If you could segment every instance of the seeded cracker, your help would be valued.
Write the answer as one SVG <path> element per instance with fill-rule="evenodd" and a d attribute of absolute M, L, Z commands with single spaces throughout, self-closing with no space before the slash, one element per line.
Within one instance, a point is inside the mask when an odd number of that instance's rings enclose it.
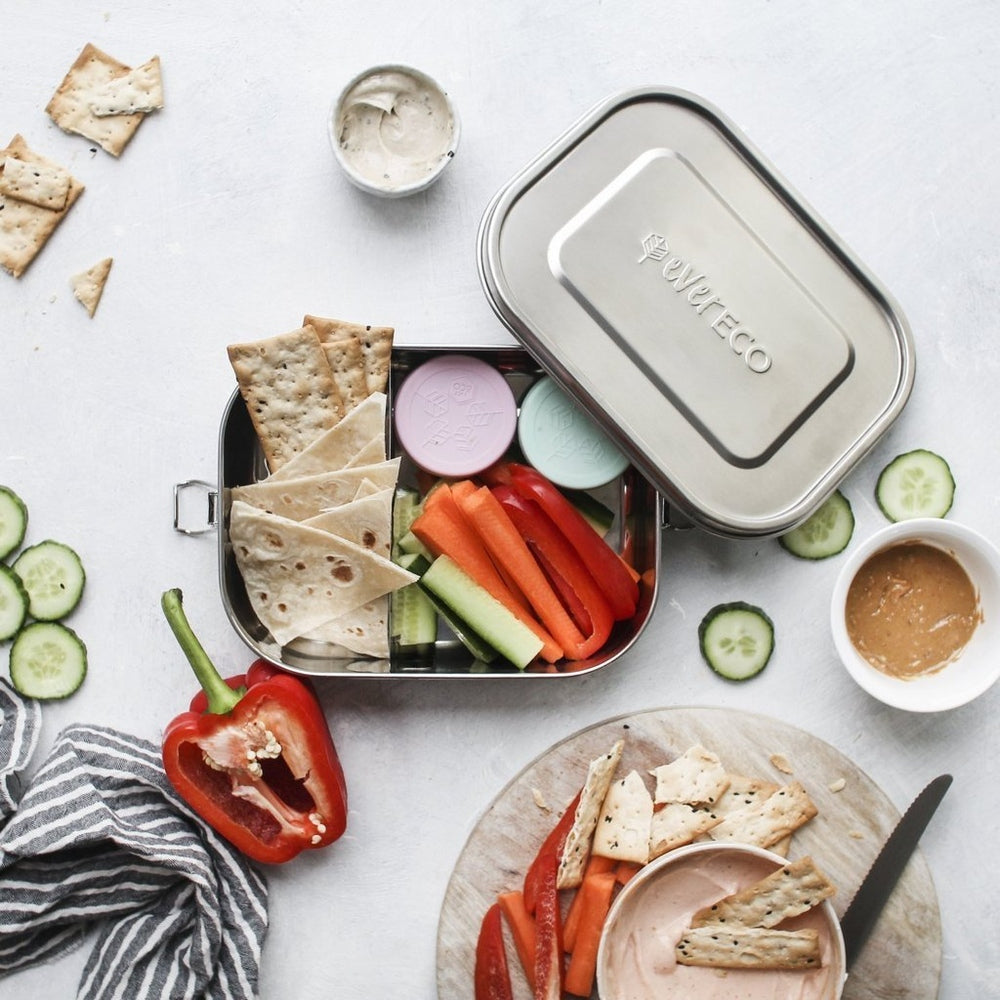
<path fill-rule="evenodd" d="M 648 861 L 650 832 L 653 813 L 652 797 L 638 772 L 633 770 L 620 780 L 613 782 L 609 789 L 595 830 L 592 851 L 597 855 L 618 860 L 644 864 Z"/>
<path fill-rule="evenodd" d="M 341 400 L 322 346 L 314 330 L 305 327 L 260 341 L 231 345 L 226 349 L 270 470 L 274 472 L 337 423 L 343 416 Z"/>
<path fill-rule="evenodd" d="M 773 927 L 812 908 L 835 893 L 835 888 L 825 874 L 817 868 L 811 857 L 804 857 L 781 867 L 761 880 L 734 893 L 695 913 L 691 921 L 691 927 L 721 924 L 734 924 L 750 926 Z"/>
<path fill-rule="evenodd" d="M 108 257 L 100 261 L 87 270 L 72 277 L 71 283 L 75 297 L 84 305 L 89 315 L 93 317 L 102 296 L 105 285 L 113 263 L 113 258 Z"/>
<path fill-rule="evenodd" d="M 729 786 L 730 779 L 716 754 L 699 745 L 687 749 L 682 755 L 669 763 L 659 766 L 651 772 L 656 780 L 654 803 L 684 803 L 694 806 L 710 806 L 716 803 Z"/>
<path fill-rule="evenodd" d="M 686 845 L 709 831 L 720 822 L 721 817 L 711 808 L 696 807 L 683 802 L 671 802 L 663 805 L 653 813 L 650 830 L 649 853 L 650 860 L 678 847 Z"/>
<path fill-rule="evenodd" d="M 557 889 L 576 887 L 581 884 L 585 868 L 591 852 L 592 840 L 599 816 L 624 748 L 624 740 L 618 740 L 607 753 L 591 761 L 572 825 L 566 839 L 557 874 Z"/>
<path fill-rule="evenodd" d="M 10 156 L 0 161 L 0 194 L 42 208 L 58 211 L 65 208 L 73 178 L 67 170 L 54 164 L 30 163 Z"/>
<path fill-rule="evenodd" d="M 687 930 L 675 948 L 676 960 L 681 965 L 740 969 L 806 969 L 819 967 L 822 962 L 817 930 L 811 929 L 789 931 L 758 927 L 741 927 L 737 929 L 721 929 L 717 926 L 707 926 Z"/>
<path fill-rule="evenodd" d="M 708 832 L 713 840 L 732 840 L 765 848 L 769 848 L 781 841 L 817 814 L 816 807 L 801 784 L 794 782 L 780 788 L 765 799 L 732 811 L 717 825 Z"/>
<path fill-rule="evenodd" d="M 32 200 L 22 200 L 7 193 L 0 192 L 0 265 L 16 278 L 20 277 L 37 255 L 84 189 L 84 185 L 70 176 L 67 194 L 61 209 L 44 207 L 34 203 L 42 196 L 36 191 L 31 194 Z M 63 168 L 32 151 L 20 135 L 15 135 L 8 146 L 0 151 L 0 163 L 4 163 L 4 174 L 12 160 L 32 167 L 50 177 L 59 175 Z M 14 167 L 15 174 L 22 168 Z"/>
<path fill-rule="evenodd" d="M 78 134 L 98 144 L 111 155 L 119 156 L 135 133 L 145 116 L 140 113 L 99 116 L 94 113 L 93 102 L 112 82 L 129 74 L 131 68 L 88 43 L 80 53 L 47 105 L 45 110 L 56 124 L 66 132 Z"/>
<path fill-rule="evenodd" d="M 312 325 L 324 344 L 351 339 L 358 343 L 360 350 L 368 393 L 386 392 L 394 334 L 394 327 L 364 325 L 335 319 L 306 315 L 303 320 L 303 325 Z"/>

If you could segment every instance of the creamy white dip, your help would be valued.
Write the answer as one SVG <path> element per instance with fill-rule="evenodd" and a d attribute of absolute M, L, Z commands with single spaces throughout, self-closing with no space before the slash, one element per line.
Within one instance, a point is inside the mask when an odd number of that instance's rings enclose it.
<path fill-rule="evenodd" d="M 601 989 L 601 1000 L 836 1000 L 841 983 L 829 927 L 822 908 L 818 907 L 781 925 L 788 928 L 815 927 L 820 934 L 822 967 L 803 971 L 719 969 L 680 965 L 675 960 L 675 947 L 697 911 L 775 871 L 775 862 L 742 852 L 703 851 L 687 855 L 650 878 L 637 884 L 627 906 L 617 909 L 604 932 Z"/>
<path fill-rule="evenodd" d="M 405 67 L 386 67 L 374 70 L 355 81 L 342 96 L 335 111 L 334 142 L 341 162 L 361 185 L 388 194 L 400 194 L 419 189 L 429 183 L 454 154 L 458 131 L 457 119 L 445 94 L 429 77 Z"/>

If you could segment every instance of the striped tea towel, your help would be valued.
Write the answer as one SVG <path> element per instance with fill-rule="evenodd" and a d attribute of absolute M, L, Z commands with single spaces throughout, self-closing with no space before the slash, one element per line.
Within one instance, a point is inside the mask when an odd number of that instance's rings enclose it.
<path fill-rule="evenodd" d="M 21 774 L 27 766 L 36 748 L 41 728 L 41 713 L 39 703 L 33 699 L 24 699 L 5 681 L 0 678 L 0 828 L 4 819 L 15 810 L 21 793 Z"/>
<path fill-rule="evenodd" d="M 80 944 L 96 928 L 96 942 L 83 970 L 78 1000 L 193 998 L 197 1000 L 249 1000 L 256 998 L 261 950 L 267 926 L 267 891 L 264 879 L 247 860 L 189 810 L 166 779 L 158 746 L 108 728 L 77 725 L 64 730 L 0 833 L 0 974 L 61 955 Z"/>

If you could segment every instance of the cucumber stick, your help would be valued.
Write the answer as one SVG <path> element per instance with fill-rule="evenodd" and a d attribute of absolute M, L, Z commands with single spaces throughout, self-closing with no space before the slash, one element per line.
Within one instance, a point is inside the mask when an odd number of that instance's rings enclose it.
<path fill-rule="evenodd" d="M 62 699 L 75 692 L 84 680 L 87 668 L 86 648 L 75 632 L 67 626 L 56 622 L 33 622 L 20 630 L 11 646 L 10 653 L 10 676 L 15 689 L 24 696 L 39 699 Z"/>
<path fill-rule="evenodd" d="M 397 640 L 400 647 L 420 647 L 434 644 L 437 637 L 437 613 L 427 593 L 420 587 L 419 583 L 411 583 L 393 592 L 390 599 L 390 635 Z M 412 554 L 404 553 L 397 557 L 396 562 L 404 568 L 410 568 L 418 557 Z"/>
<path fill-rule="evenodd" d="M 7 487 L 0 486 L 0 559 L 4 559 L 21 545 L 25 535 L 28 519 L 27 508 L 19 496 Z"/>
<path fill-rule="evenodd" d="M 503 657 L 522 670 L 531 663 L 544 644 L 529 628 L 468 575 L 452 560 L 445 556 L 439 556 L 421 575 L 420 584 L 465 622 Z"/>
<path fill-rule="evenodd" d="M 6 641 L 16 635 L 23 625 L 27 617 L 29 600 L 28 595 L 16 573 L 5 565 L 0 565 L 0 642 Z"/>
<path fill-rule="evenodd" d="M 941 456 L 925 449 L 916 449 L 898 456 L 883 469 L 878 478 L 875 491 L 878 505 L 888 519 L 894 522 L 920 517 L 944 517 L 952 507 L 955 490 L 955 482 L 948 464 Z"/>
<path fill-rule="evenodd" d="M 827 558 L 842 552 L 850 542 L 854 530 L 855 520 L 850 503 L 838 489 L 803 523 L 780 537 L 779 542 L 788 552 L 802 559 L 817 560 Z"/>
<path fill-rule="evenodd" d="M 50 540 L 46 540 L 23 550 L 11 567 L 21 580 L 29 596 L 29 614 L 39 621 L 53 621 L 64 617 L 75 608 L 81 598 L 85 582 L 85 572 L 79 557 L 73 549 L 62 543 Z"/>
<path fill-rule="evenodd" d="M 699 627 L 699 641 L 702 654 L 709 666 L 717 673 L 728 680 L 739 681 L 749 679 L 762 671 L 767 664 L 774 649 L 774 622 L 758 607 L 741 601 L 716 605 L 704 617 Z"/>

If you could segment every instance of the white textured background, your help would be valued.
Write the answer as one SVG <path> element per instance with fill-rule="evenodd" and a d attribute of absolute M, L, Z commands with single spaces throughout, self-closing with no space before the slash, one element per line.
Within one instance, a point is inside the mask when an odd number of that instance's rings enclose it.
<path fill-rule="evenodd" d="M 215 480 L 219 421 L 234 383 L 224 345 L 289 330 L 308 312 L 396 326 L 398 343 L 506 341 L 478 286 L 474 238 L 482 211 L 497 188 L 599 99 L 650 82 L 690 89 L 724 109 L 891 290 L 912 324 L 918 352 L 917 386 L 902 418 L 845 485 L 863 535 L 884 523 L 871 498 L 876 473 L 895 452 L 926 446 L 948 456 L 959 485 L 952 515 L 1000 542 L 1000 470 L 997 463 L 1000 174 L 1000 10 L 992 0 L 913 2 L 562 0 L 343 2 L 13 0 L 0 30 L 0 143 L 19 131 L 33 148 L 69 167 L 88 189 L 23 279 L 0 274 L 0 481 L 16 488 L 31 506 L 31 539 L 58 536 L 79 548 L 89 572 L 88 594 L 72 621 L 90 647 L 90 675 L 73 699 L 46 708 L 42 753 L 66 723 L 83 721 L 115 725 L 152 739 L 186 703 L 193 683 L 159 612 L 159 594 L 175 584 L 204 643 L 225 670 L 250 660 L 225 618 L 218 591 L 213 540 L 184 538 L 172 531 L 172 486 L 192 476 Z M 907 716 L 870 701 L 838 667 L 827 627 L 827 604 L 838 561 L 812 566 L 790 560 L 771 542 L 728 542 L 691 533 L 665 536 L 660 602 L 651 625 L 627 658 L 574 684 L 335 680 L 321 691 L 351 785 L 350 831 L 336 847 L 271 873 L 271 928 L 265 951 L 261 996 L 270 999 L 433 997 L 437 913 L 452 865 L 477 817 L 507 780 L 554 741 L 609 715 L 674 704 L 715 704 L 767 712 L 811 731 L 857 760 L 900 808 L 933 774 L 951 769 L 957 781 L 922 844 L 940 893 L 944 937 L 943 999 L 1000 996 L 1000 909 L 990 883 L 1000 811 L 1000 688 L 964 709 L 933 716 Z M 441 79 L 458 105 L 464 130 L 459 154 L 438 186 L 411 201 L 382 203 L 355 191 L 336 171 L 324 127 L 332 97 L 357 70 L 384 61 L 407 61 Z M 132 66 L 160 54 L 168 108 L 145 122 L 119 161 L 56 129 L 42 108 L 87 40 Z M 698 658 L 695 626 L 709 605 L 736 597 L 762 603 L 777 622 L 778 650 L 764 675 L 742 687 L 717 681 Z M 82 953 L 0 982 L 0 996 L 73 997 Z M 95 319 L 72 298 L 68 277 L 108 254 L 116 261 Z"/>

